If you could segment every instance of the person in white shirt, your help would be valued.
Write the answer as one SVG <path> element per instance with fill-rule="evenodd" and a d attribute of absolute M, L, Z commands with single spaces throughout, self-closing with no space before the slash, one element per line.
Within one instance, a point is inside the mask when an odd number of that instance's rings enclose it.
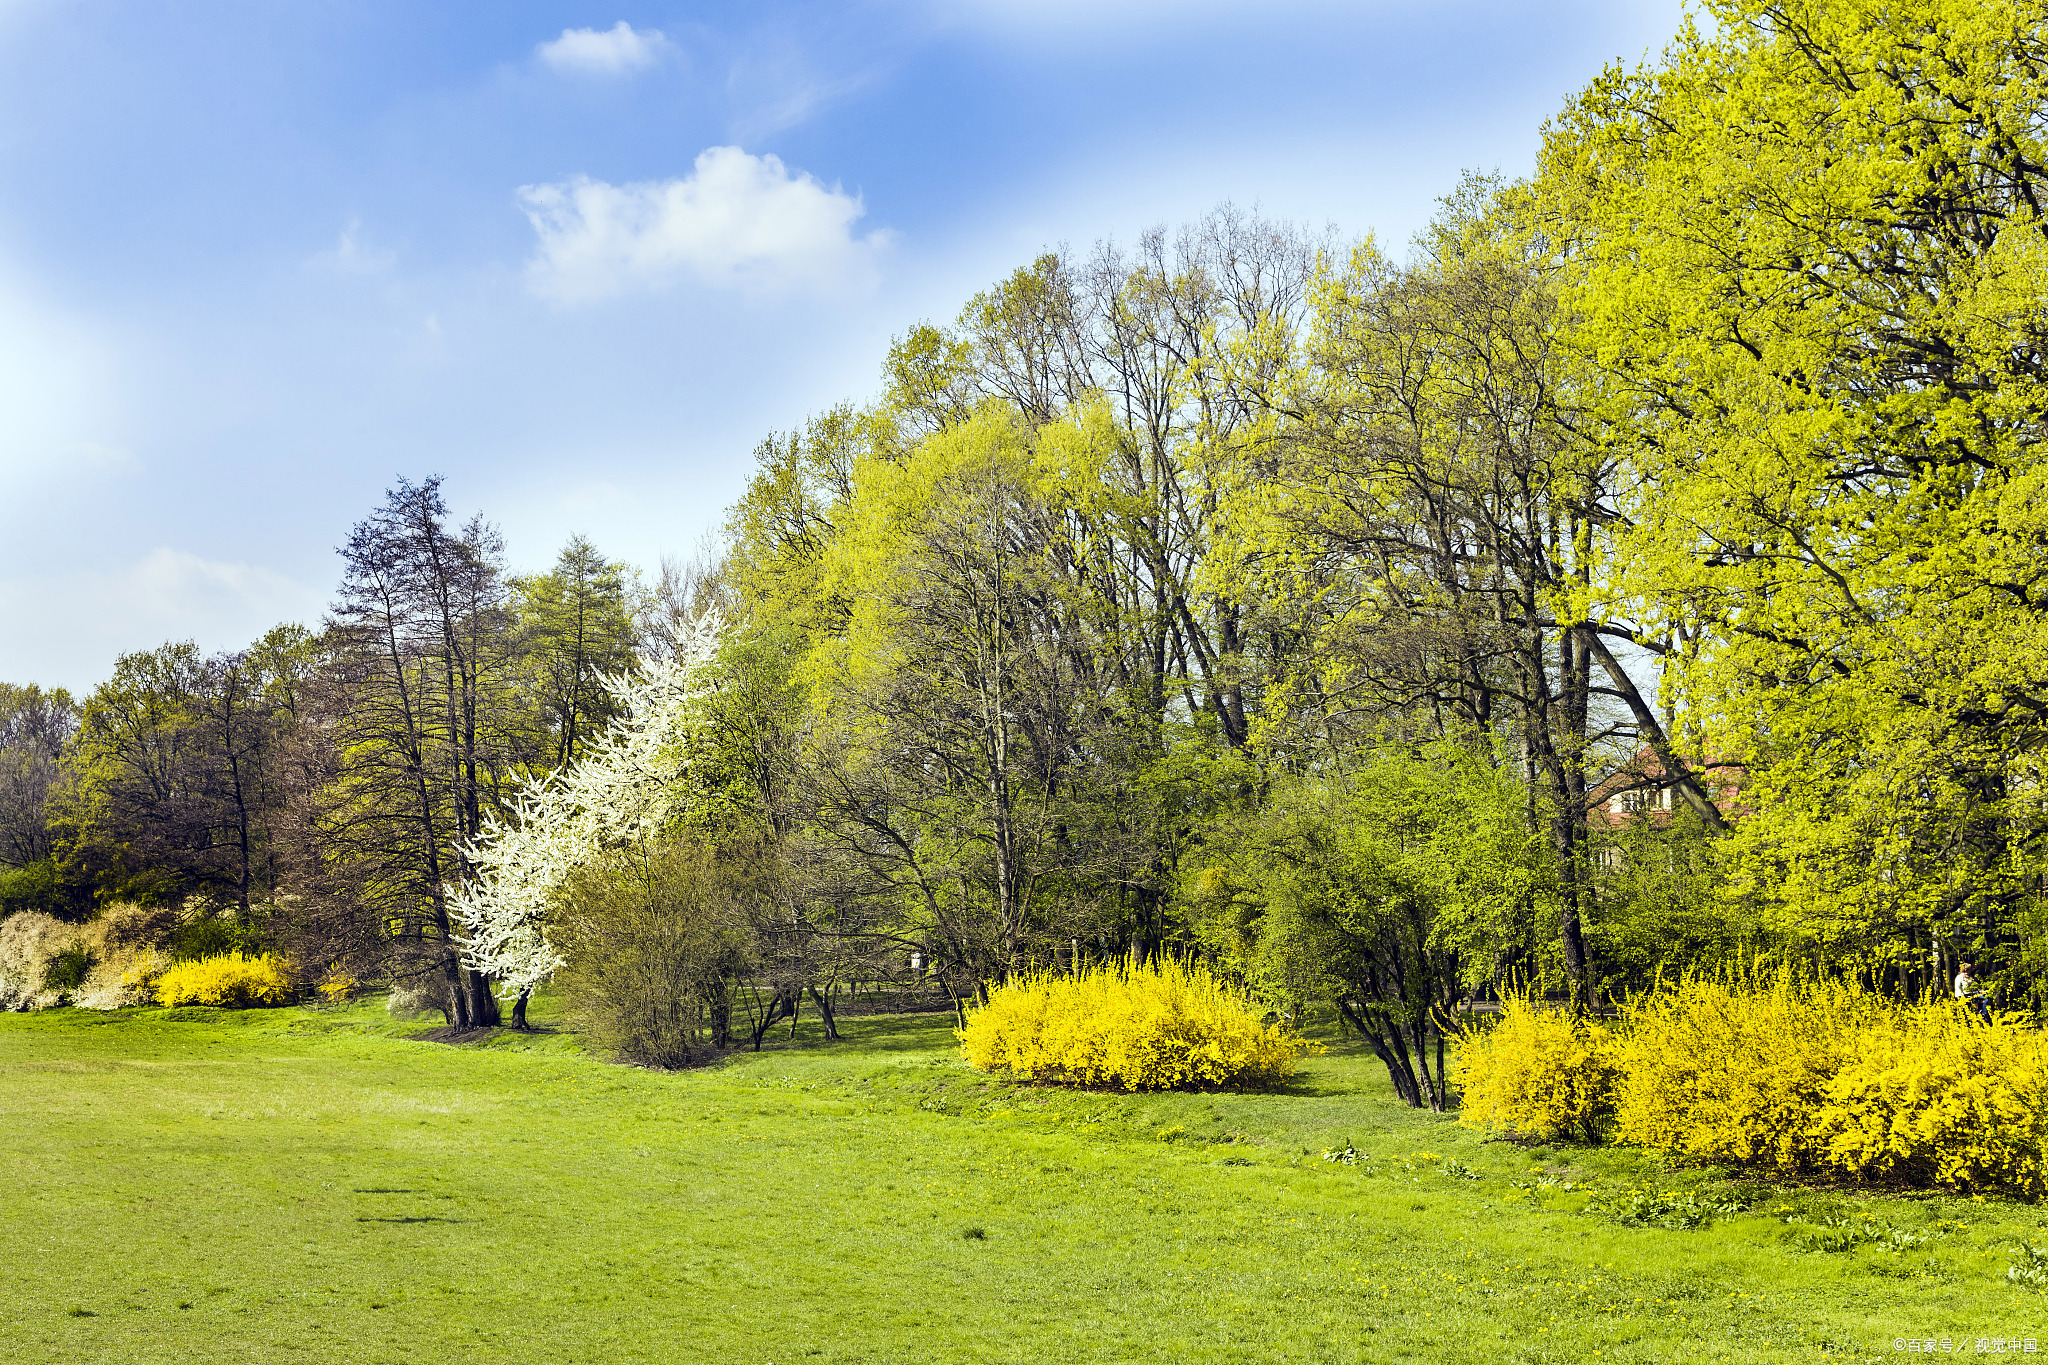
<path fill-rule="evenodd" d="M 1990 1013 L 1981 988 L 1973 975 L 1973 962 L 1963 962 L 1954 983 L 1954 996 L 1987 1024 L 1991 1022 Z"/>

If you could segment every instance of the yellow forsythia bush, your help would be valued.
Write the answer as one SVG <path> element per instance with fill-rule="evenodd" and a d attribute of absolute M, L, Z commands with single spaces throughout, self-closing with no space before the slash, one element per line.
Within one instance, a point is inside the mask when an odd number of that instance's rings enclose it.
<path fill-rule="evenodd" d="M 1656 1149 L 1687 1161 L 1767 1166 L 1787 1175 L 1812 1170 L 1817 1162 L 1812 1126 L 1831 1079 L 1853 1055 L 1861 1032 L 1883 1020 L 1889 1007 L 1882 998 L 1849 985 L 1781 972 L 1751 978 L 1692 972 L 1622 1006 L 1613 1134 L 1622 1142 Z"/>
<path fill-rule="evenodd" d="M 1597 1140 L 1599 1120 L 1611 1109 L 1615 1075 L 1615 1039 L 1600 1021 L 1575 1018 L 1570 1013 L 1550 1010 L 1524 993 L 1505 997 L 1500 1016 L 1490 1028 L 1469 1033 L 1456 1044 L 1458 1081 L 1463 1091 L 1462 1121 L 1470 1125 L 1508 1128 L 1549 1137 L 1577 1132 L 1590 1140 Z"/>
<path fill-rule="evenodd" d="M 1286 1079 L 1308 1045 L 1283 1028 L 1262 1023 L 1263 1010 L 1196 962 L 1183 963 L 1162 957 L 1141 965 L 1125 962 L 1093 965 L 1075 975 L 1041 972 L 1019 976 L 991 991 L 987 1004 L 971 1013 L 958 1035 L 967 1061 L 980 1070 L 1012 1070 L 1038 1081 L 1144 1090 L 1239 1085 L 1271 1085 Z"/>
<path fill-rule="evenodd" d="M 231 953 L 175 964 L 157 979 L 155 988 L 158 1004 L 167 1007 L 187 1004 L 226 1007 L 281 1003 L 289 996 L 289 987 L 280 962 L 271 954 L 250 955 Z"/>
<path fill-rule="evenodd" d="M 1527 999 L 1507 999 L 1498 1024 L 1459 1043 L 1464 1123 L 1550 1134 L 1594 1131 L 1596 1115 L 1611 1110 L 1613 1139 L 1660 1151 L 1676 1163 L 1719 1163 L 1769 1170 L 1780 1175 L 1845 1177 L 1978 1190 L 2000 1189 L 2035 1197 L 2048 1194 L 2048 1037 L 2008 1016 L 1987 1027 L 1949 1000 L 1906 1008 L 1855 985 L 1781 971 L 1771 974 L 1690 974 L 1626 1003 L 1612 1026 L 1546 1011 Z"/>
<path fill-rule="evenodd" d="M 1859 1032 L 1854 1052 L 1833 1077 L 1811 1128 L 1823 1165 L 1844 1175 L 1973 1188 L 2005 1187 L 2032 1197 L 2048 1193 L 2048 1036 L 2006 1023 L 1988 1028 L 1946 1002 L 1902 1011 Z"/>

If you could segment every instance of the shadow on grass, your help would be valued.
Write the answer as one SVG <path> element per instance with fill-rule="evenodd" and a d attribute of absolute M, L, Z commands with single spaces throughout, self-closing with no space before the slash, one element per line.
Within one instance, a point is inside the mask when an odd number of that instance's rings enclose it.
<path fill-rule="evenodd" d="M 778 1029 L 784 1036 L 764 1039 L 762 1053 L 805 1053 L 828 1057 L 836 1050 L 888 1055 L 953 1050 L 958 1047 L 953 1035 L 954 1017 L 949 1014 L 882 1014 L 838 1019 L 840 1041 L 827 1041 L 817 1036 L 815 1021 L 806 1020 L 794 1042 L 787 1039 L 785 1029 Z M 731 1056 L 753 1055 L 753 1048 L 744 1044 L 733 1050 Z"/>

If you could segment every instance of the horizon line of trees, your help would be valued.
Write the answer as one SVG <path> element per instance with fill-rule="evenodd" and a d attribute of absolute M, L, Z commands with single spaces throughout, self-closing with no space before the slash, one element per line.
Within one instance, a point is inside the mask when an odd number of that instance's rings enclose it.
<path fill-rule="evenodd" d="M 765 439 L 718 551 L 647 590 L 580 540 L 540 579 L 509 579 L 487 522 L 451 523 L 435 480 L 399 484 L 352 536 L 329 620 L 211 660 L 181 645 L 129 657 L 86 702 L 20 688 L 1 696 L 3 899 L 43 867 L 54 898 L 214 896 L 265 912 L 306 961 L 434 980 L 452 1023 L 494 1022 L 491 962 L 464 958 L 448 908 L 492 822 L 515 818 L 520 783 L 564 769 L 619 713 L 601 678 L 642 653 L 665 658 L 710 607 L 725 624 L 681 746 L 662 760 L 678 795 L 666 825 L 592 850 L 537 925 L 626 1049 L 669 1058 L 730 1041 L 735 999 L 774 1023 L 824 984 L 916 954 L 956 1000 L 1062 952 L 1201 952 L 1287 1012 L 1324 1004 L 1380 1056 L 1411 1103 L 1447 1105 L 1440 1020 L 1459 1000 L 1515 980 L 1555 980 L 1581 1010 L 1674 966 L 1760 952 L 1810 960 L 1903 996 L 1935 990 L 1963 957 L 1991 967 L 2014 1002 L 2039 995 L 2048 897 L 2048 594 L 2041 444 L 2048 379 L 2048 34 L 2018 6 L 1935 0 L 1907 20 L 1860 1 L 1714 0 L 1659 61 L 1607 71 L 1550 123 L 1533 177 L 1467 176 L 1404 258 L 1228 208 L 1131 246 L 1046 254 L 890 348 L 878 392 Z M 1596 815 L 1620 785 L 1664 792 L 1669 814 Z"/>

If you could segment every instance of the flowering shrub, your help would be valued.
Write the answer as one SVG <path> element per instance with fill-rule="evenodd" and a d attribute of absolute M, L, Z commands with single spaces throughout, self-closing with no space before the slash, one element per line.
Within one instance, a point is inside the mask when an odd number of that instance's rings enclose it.
<path fill-rule="evenodd" d="M 226 1007 L 282 1003 L 290 993 L 282 965 L 271 954 L 250 955 L 231 953 L 173 965 L 156 982 L 157 1003 L 167 1007 L 187 1004 Z"/>
<path fill-rule="evenodd" d="M 1295 1060 L 1310 1046 L 1280 1027 L 1262 1023 L 1263 1010 L 1197 963 L 1158 958 L 1143 965 L 1128 962 L 1094 965 L 1073 976 L 1041 971 L 1017 977 L 992 991 L 986 1005 L 970 1013 L 959 1037 L 968 1063 L 982 1070 L 1008 1069 L 1042 1082 L 1108 1086 L 1132 1090 L 1271 1085 L 1291 1076 Z"/>
<path fill-rule="evenodd" d="M 1526 1000 L 1506 1002 L 1500 1024 L 1459 1044 L 1465 1123 L 1552 1133 L 1589 1128 L 1588 1118 L 1611 1108 L 1613 1138 L 1662 1152 L 1676 1162 L 1761 1167 L 1783 1175 L 1899 1180 L 1913 1184 L 2048 1195 L 2048 1038 L 2005 1017 L 1987 1028 L 1949 1001 L 1904 1008 L 1856 986 L 1780 972 L 1766 977 L 1691 974 L 1625 1005 L 1614 1027 L 1543 1013 Z"/>
<path fill-rule="evenodd" d="M 1615 1097 L 1615 1137 L 1624 1142 L 1650 1147 L 1687 1161 L 1768 1166 L 1784 1174 L 1813 1173 L 1819 1156 L 1812 1125 L 1832 1076 L 1854 1055 L 1860 1033 L 1883 1020 L 1890 1006 L 1880 997 L 1849 985 L 1780 972 L 1756 979 L 1691 973 L 1623 1006 Z"/>
<path fill-rule="evenodd" d="M 1575 1132 L 1597 1141 L 1599 1122 L 1611 1111 L 1615 1079 L 1615 1039 L 1601 1023 L 1549 1010 L 1525 994 L 1505 997 L 1499 1019 L 1489 1028 L 1467 1034 L 1457 1045 L 1458 1078 L 1463 1090 L 1463 1120 L 1470 1124 L 1508 1128 L 1549 1137 Z"/>
<path fill-rule="evenodd" d="M 61 1003 L 63 992 L 48 985 L 49 969 L 58 956 L 77 942 L 78 929 L 39 911 L 20 911 L 0 921 L 0 1008 L 15 1010 L 43 1009 Z"/>
<path fill-rule="evenodd" d="M 337 967 L 330 967 L 329 971 L 318 984 L 317 989 L 329 1005 L 345 1004 L 360 992 L 361 984 L 354 976 Z"/>
<path fill-rule="evenodd" d="M 169 955 L 155 947 L 115 946 L 107 949 L 104 957 L 98 959 L 70 1001 L 75 1007 L 98 1010 L 112 1010 L 148 1003 L 153 995 L 156 980 L 173 965 Z"/>
<path fill-rule="evenodd" d="M 1859 1031 L 1852 1054 L 1832 1077 L 1811 1127 L 1819 1159 L 1828 1167 L 1848 1175 L 1973 1188 L 2006 1187 L 2033 1197 L 2048 1192 L 2048 1042 L 2040 1032 L 2008 1025 L 1985 1027 L 1946 1002 L 1899 1012 Z"/>

